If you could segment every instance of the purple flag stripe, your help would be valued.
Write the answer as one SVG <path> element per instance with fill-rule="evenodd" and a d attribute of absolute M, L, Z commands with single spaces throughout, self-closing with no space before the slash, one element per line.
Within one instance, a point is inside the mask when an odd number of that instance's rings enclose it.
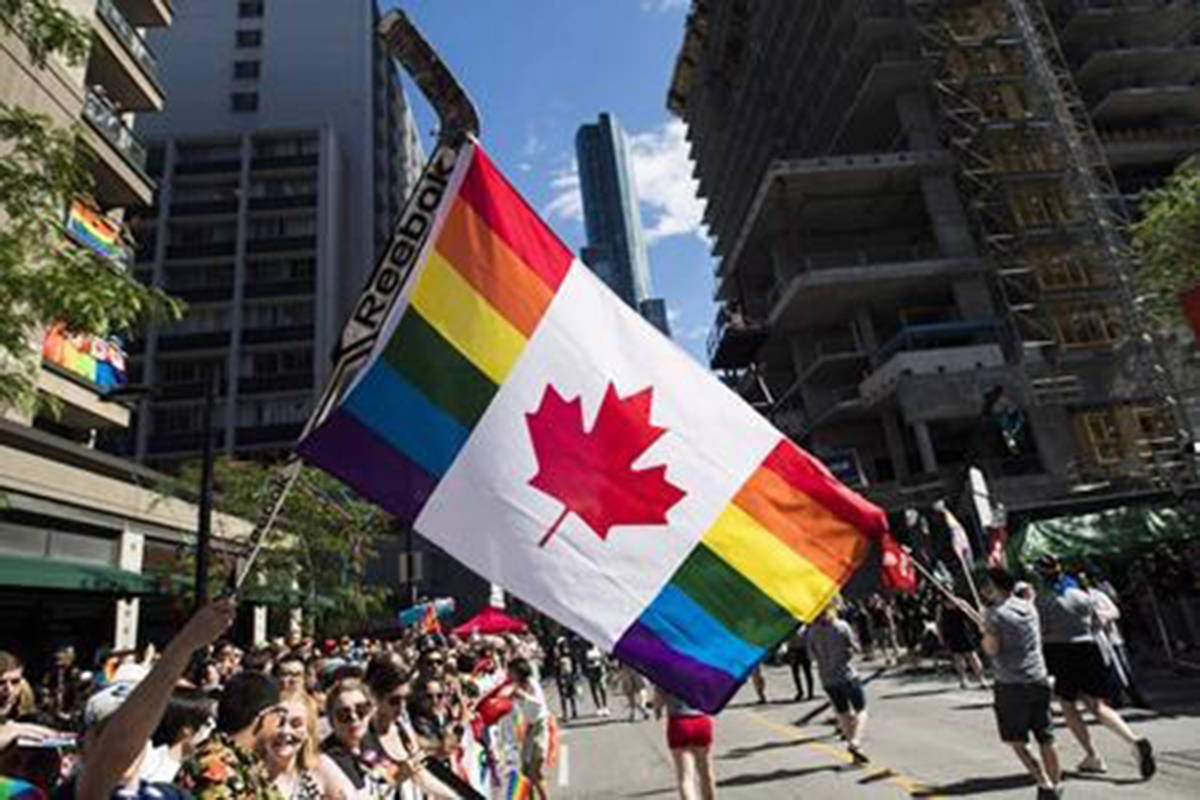
<path fill-rule="evenodd" d="M 705 713 L 715 713 L 721 710 L 737 690 L 748 674 L 735 677 L 710 665 L 679 653 L 667 645 L 639 622 L 635 622 L 621 637 L 614 650 L 616 657 L 633 667 L 659 687 Z"/>
<path fill-rule="evenodd" d="M 370 430 L 345 411 L 337 409 L 299 445 L 298 451 L 303 458 L 332 473 L 363 495 L 380 504 L 403 522 L 411 524 L 432 493 L 438 480 L 401 453 L 377 438 Z"/>

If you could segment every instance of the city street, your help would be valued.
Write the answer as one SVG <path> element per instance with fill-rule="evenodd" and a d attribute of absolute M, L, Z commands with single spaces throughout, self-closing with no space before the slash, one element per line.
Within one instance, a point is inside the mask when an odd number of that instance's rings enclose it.
<path fill-rule="evenodd" d="M 714 753 L 720 798 L 946 797 L 1032 798 L 1035 790 L 1011 752 L 997 741 L 989 690 L 959 690 L 952 676 L 882 674 L 867 686 L 870 717 L 864 746 L 873 761 L 864 768 L 853 768 L 833 732 L 832 717 L 820 693 L 815 701 L 794 704 L 787 668 L 767 668 L 769 705 L 759 706 L 748 683 L 717 721 Z M 652 720 L 629 725 L 621 697 L 610 720 L 590 717 L 568 725 L 563 736 L 564 752 L 553 784 L 556 798 L 670 798 L 674 796 L 671 763 L 661 722 Z M 1197 735 L 1195 678 L 1163 679 L 1155 696 L 1169 712 L 1126 711 L 1126 718 L 1153 741 L 1159 753 L 1159 773 L 1147 784 L 1140 783 L 1133 758 L 1112 734 L 1092 726 L 1098 747 L 1108 762 L 1109 774 L 1093 778 L 1069 777 L 1065 796 L 1081 798 L 1180 798 L 1200 795 L 1200 740 Z M 1068 769 L 1078 762 L 1082 753 L 1060 721 L 1057 731 L 1061 757 Z M 1182 704 L 1190 684 L 1191 708 Z M 557 708 L 557 697 L 551 687 L 551 705 Z"/>

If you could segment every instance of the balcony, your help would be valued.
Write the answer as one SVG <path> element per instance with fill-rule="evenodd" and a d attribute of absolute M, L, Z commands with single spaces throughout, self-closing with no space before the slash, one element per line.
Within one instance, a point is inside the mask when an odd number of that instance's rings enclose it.
<path fill-rule="evenodd" d="M 131 24 L 137 27 L 166 27 L 172 24 L 173 16 L 173 10 L 170 0 L 114 0 Z"/>
<path fill-rule="evenodd" d="M 94 26 L 95 42 L 88 65 L 87 81 L 89 85 L 99 84 L 121 109 L 127 111 L 160 111 L 164 102 L 164 90 L 160 79 L 157 61 L 145 42 L 126 18 L 111 0 L 97 0 L 96 13 L 97 22 Z"/>
<path fill-rule="evenodd" d="M 997 341 L 997 323 L 991 320 L 934 323 L 907 327 L 880 349 L 879 355 L 883 361 L 859 386 L 862 397 L 869 406 L 877 405 L 900 392 L 903 384 L 909 380 L 926 378 L 936 380 L 936 386 L 926 382 L 916 388 L 910 397 L 899 398 L 902 406 L 913 406 L 914 418 L 952 417 L 965 415 L 964 409 L 978 411 L 982 385 L 975 377 L 982 370 L 1004 370 L 1006 365 L 1002 349 Z M 964 375 L 970 376 L 965 384 L 956 379 Z M 992 382 L 1003 382 L 998 375 Z"/>
<path fill-rule="evenodd" d="M 764 323 L 746 317 L 739 312 L 722 307 L 718 312 L 714 325 L 707 342 L 707 350 L 711 368 L 717 370 L 744 367 L 752 363 L 757 353 L 769 335 L 769 331 Z"/>
<path fill-rule="evenodd" d="M 893 309 L 910 302 L 917 302 L 940 289 L 946 280 L 981 272 L 985 268 L 982 260 L 976 257 L 948 258 L 941 255 L 934 244 L 920 242 L 907 245 L 871 247 L 799 258 L 798 273 L 787 280 L 777 282 L 768 295 L 770 313 L 768 321 L 771 328 L 787 332 L 830 327 L 844 322 L 859 308 Z"/>
<path fill-rule="evenodd" d="M 83 116 L 87 123 L 83 132 L 84 139 L 96 157 L 94 165 L 95 191 L 97 200 L 104 207 L 135 205 L 150 206 L 153 199 L 153 184 L 145 170 L 147 151 L 108 102 L 90 89 L 85 97 Z"/>

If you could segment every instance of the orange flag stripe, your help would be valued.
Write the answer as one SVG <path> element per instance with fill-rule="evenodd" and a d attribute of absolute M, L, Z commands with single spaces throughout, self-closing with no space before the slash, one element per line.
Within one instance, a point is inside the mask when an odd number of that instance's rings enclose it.
<path fill-rule="evenodd" d="M 553 297 L 553 293 L 538 274 L 515 253 L 466 202 L 460 199 L 452 206 L 435 248 L 449 264 L 525 337 L 530 337 Z"/>
<path fill-rule="evenodd" d="M 793 551 L 809 561 L 833 581 L 842 582 L 866 554 L 867 538 L 850 523 L 840 518 L 807 494 L 798 490 L 769 468 L 760 468 L 735 496 L 734 503 L 756 520 Z"/>

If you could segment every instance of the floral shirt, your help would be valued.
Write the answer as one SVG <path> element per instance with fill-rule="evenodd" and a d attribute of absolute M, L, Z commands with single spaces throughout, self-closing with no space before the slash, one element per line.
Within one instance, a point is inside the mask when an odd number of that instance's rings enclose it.
<path fill-rule="evenodd" d="M 182 788 L 192 793 L 197 800 L 282 800 L 280 793 L 269 778 L 264 764 L 258 757 L 237 745 L 224 735 L 219 733 L 214 735 L 198 749 L 194 755 L 185 762 L 178 774 L 176 782 Z"/>

